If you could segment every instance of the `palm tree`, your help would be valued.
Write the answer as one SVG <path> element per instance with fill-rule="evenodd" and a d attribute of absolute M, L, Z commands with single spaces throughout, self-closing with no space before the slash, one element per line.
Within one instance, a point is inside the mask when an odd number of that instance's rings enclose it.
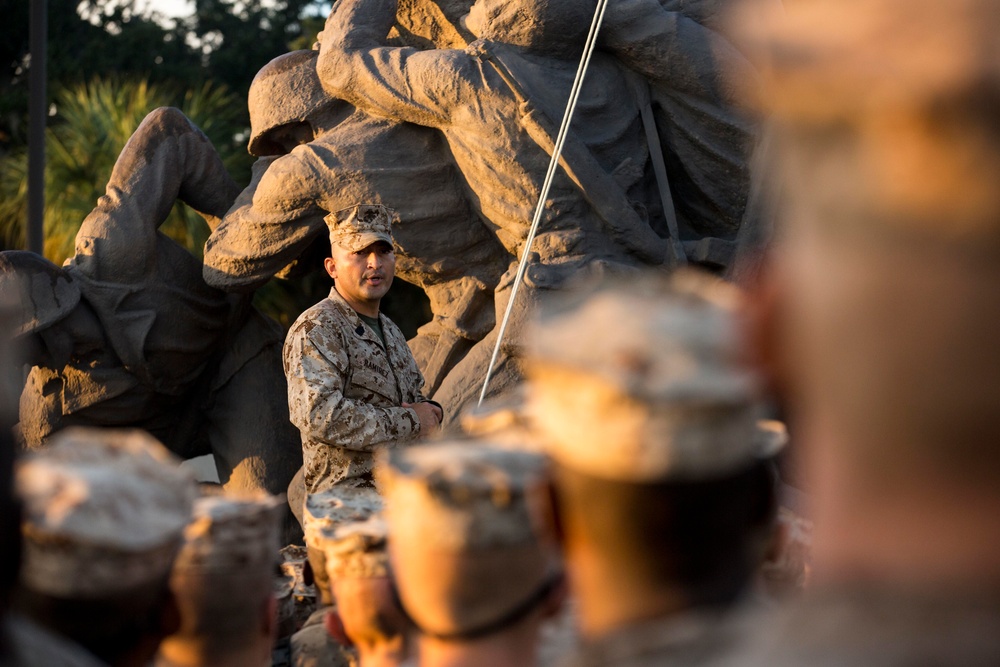
<path fill-rule="evenodd" d="M 169 86 L 152 84 L 142 81 L 108 78 L 64 89 L 56 93 L 54 107 L 57 116 L 46 131 L 46 183 L 44 255 L 59 264 L 73 253 L 75 236 L 81 223 L 102 194 L 120 150 L 145 116 L 159 106 L 178 106 L 211 138 L 228 169 L 239 179 L 247 180 L 250 161 L 245 150 L 241 150 L 239 136 L 247 131 L 238 122 L 240 107 L 236 99 L 223 88 L 207 84 L 198 89 L 180 92 Z M 0 178 L 0 243 L 5 247 L 22 247 L 27 203 L 27 154 L 22 151 L 3 157 Z M 178 202 L 160 229 L 199 256 L 209 230 L 198 214 Z"/>

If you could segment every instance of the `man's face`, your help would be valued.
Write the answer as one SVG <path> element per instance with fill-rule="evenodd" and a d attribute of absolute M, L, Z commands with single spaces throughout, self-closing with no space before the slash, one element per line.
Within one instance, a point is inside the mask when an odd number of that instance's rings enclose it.
<path fill-rule="evenodd" d="M 327 259 L 325 264 L 328 274 L 335 280 L 337 292 L 357 311 L 370 317 L 372 309 L 377 314 L 380 300 L 388 292 L 394 276 L 395 264 L 395 255 L 391 245 L 383 241 L 379 241 L 357 251 L 352 251 L 338 245 L 332 245 L 332 257 Z"/>

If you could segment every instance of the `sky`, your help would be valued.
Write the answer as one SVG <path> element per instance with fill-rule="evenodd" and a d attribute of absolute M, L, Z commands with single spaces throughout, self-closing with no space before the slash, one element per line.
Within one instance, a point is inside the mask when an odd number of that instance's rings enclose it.
<path fill-rule="evenodd" d="M 192 14 L 194 7 L 193 0 L 148 0 L 148 3 L 151 8 L 167 16 L 171 17 L 186 16 Z"/>

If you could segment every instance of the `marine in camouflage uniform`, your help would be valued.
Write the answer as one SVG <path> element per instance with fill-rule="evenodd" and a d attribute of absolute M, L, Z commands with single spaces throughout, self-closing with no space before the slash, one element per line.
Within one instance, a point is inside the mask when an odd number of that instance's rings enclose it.
<path fill-rule="evenodd" d="M 758 352 L 769 364 L 803 442 L 801 463 L 814 520 L 813 565 L 804 597 L 755 634 L 761 645 L 733 662 L 742 666 L 967 666 L 1000 664 L 1000 542 L 994 539 L 1000 524 L 1000 383 L 1000 318 L 1000 89 L 998 5 L 990 0 L 961 0 L 947 5 L 927 0 L 801 0 L 753 25 L 744 12 L 732 20 L 758 48 L 765 87 L 757 102 L 772 116 L 774 154 L 767 181 L 781 188 L 780 249 L 768 258 L 756 319 Z"/>
<path fill-rule="evenodd" d="M 380 333 L 358 313 L 338 290 L 339 278 L 327 298 L 303 313 L 291 327 L 284 348 L 284 366 L 287 379 L 290 419 L 300 430 L 303 447 L 303 476 L 307 493 L 317 493 L 338 484 L 365 486 L 372 485 L 373 452 L 378 448 L 398 446 L 424 435 L 417 409 L 404 406 L 428 401 L 421 393 L 423 378 L 399 328 L 382 313 L 376 314 Z M 378 205 L 361 205 L 326 216 L 332 243 L 354 252 L 381 242 L 392 244 L 389 209 Z M 384 278 L 391 283 L 391 274 Z"/>
<path fill-rule="evenodd" d="M 539 444 L 553 462 L 551 510 L 563 531 L 560 538 L 577 599 L 582 646 L 567 664 L 577 666 L 716 665 L 747 641 L 749 620 L 748 590 L 772 532 L 775 499 L 773 457 L 784 441 L 784 428 L 773 422 L 755 423 L 757 377 L 737 362 L 735 328 L 738 296 L 730 285 L 687 269 L 666 278 L 658 273 L 609 284 L 541 310 L 524 363 L 529 380 L 525 407 Z M 606 322 L 616 322 L 618 335 L 606 336 Z"/>

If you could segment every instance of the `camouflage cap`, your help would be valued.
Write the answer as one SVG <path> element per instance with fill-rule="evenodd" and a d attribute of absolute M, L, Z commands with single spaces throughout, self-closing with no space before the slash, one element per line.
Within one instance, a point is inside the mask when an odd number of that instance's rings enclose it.
<path fill-rule="evenodd" d="M 717 476 L 749 464 L 758 454 L 761 439 L 754 437 L 757 406 L 757 377 L 740 362 L 734 314 L 740 297 L 736 288 L 704 273 L 687 268 L 668 278 L 658 272 L 605 283 L 591 292 L 567 295 L 543 308 L 529 334 L 527 411 L 549 454 L 561 464 L 598 477 L 637 482 L 671 479 L 694 479 Z"/>
<path fill-rule="evenodd" d="M 420 534 L 422 543 L 438 549 L 453 550 L 475 550 L 521 543 L 536 539 L 538 527 L 531 503 L 534 493 L 545 481 L 545 457 L 541 454 L 497 446 L 492 443 L 453 441 L 438 444 L 389 450 L 380 454 L 379 479 L 383 486 L 387 504 L 386 514 L 395 538 L 399 532 Z"/>
<path fill-rule="evenodd" d="M 270 576 L 277 561 L 280 538 L 280 527 L 285 504 L 282 498 L 261 491 L 253 494 L 235 495 L 221 494 L 201 497 L 195 501 L 192 520 L 184 530 L 184 543 L 173 570 L 221 570 L 260 568 Z"/>
<path fill-rule="evenodd" d="M 543 512 L 547 480 L 546 458 L 540 454 L 494 446 L 490 442 L 448 441 L 440 443 L 380 452 L 378 473 L 386 496 L 386 518 L 391 536 L 389 547 L 392 569 L 402 604 L 423 633 L 456 637 L 490 628 L 516 610 L 530 609 L 559 570 L 558 557 Z"/>
<path fill-rule="evenodd" d="M 492 446 L 544 453 L 544 448 L 530 422 L 526 410 L 523 384 L 501 395 L 487 399 L 481 404 L 468 407 L 460 414 L 459 421 L 463 433 L 478 440 L 490 442 Z"/>
<path fill-rule="evenodd" d="M 13 336 L 26 335 L 46 328 L 68 315 L 79 303 L 81 296 L 80 286 L 70 274 L 43 257 L 27 251 L 0 251 L 0 313 Z"/>
<path fill-rule="evenodd" d="M 345 523 L 364 521 L 377 514 L 382 510 L 383 504 L 382 498 L 375 489 L 351 487 L 336 486 L 326 491 L 307 495 L 304 505 L 303 524 L 306 546 L 322 550 L 325 537 L 338 526 Z"/>
<path fill-rule="evenodd" d="M 197 491 L 195 478 L 168 450 L 146 432 L 71 428 L 58 433 L 46 447 L 27 456 L 18 466 L 16 484 L 23 505 L 24 562 L 21 575 L 23 584 L 38 592 L 66 598 L 98 597 L 125 591 L 167 577 L 183 538 L 184 527 L 188 524 Z"/>
<path fill-rule="evenodd" d="M 330 231 L 331 243 L 353 251 L 361 250 L 376 242 L 383 241 L 393 246 L 391 224 L 396 218 L 395 211 L 379 204 L 359 204 L 330 214 L 324 218 Z"/>
<path fill-rule="evenodd" d="M 330 579 L 385 577 L 388 572 L 388 557 L 386 549 L 388 536 L 388 528 L 382 517 L 376 514 L 362 521 L 345 522 L 333 527 L 326 527 L 320 531 L 319 541 L 325 554 L 327 572 Z"/>
<path fill-rule="evenodd" d="M 752 60 L 761 64 L 762 92 L 748 91 L 748 98 L 771 118 L 773 151 L 779 170 L 768 180 L 780 183 L 787 218 L 797 227 L 814 221 L 831 231 L 855 231 L 857 242 L 869 244 L 876 236 L 968 243 L 972 249 L 981 250 L 983 241 L 1000 248 L 1000 125 L 995 121 L 1000 112 L 1000 7 L 992 0 L 957 0 L 944 4 L 930 0 L 800 0 L 764 13 L 759 3 L 749 2 L 730 19 L 732 30 L 740 34 Z"/>

